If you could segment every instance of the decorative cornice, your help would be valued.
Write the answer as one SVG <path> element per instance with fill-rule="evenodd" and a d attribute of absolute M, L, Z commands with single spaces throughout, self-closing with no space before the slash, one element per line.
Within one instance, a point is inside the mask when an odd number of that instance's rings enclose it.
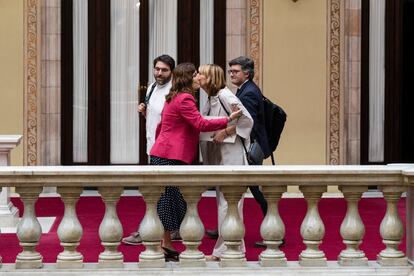
<path fill-rule="evenodd" d="M 250 58 L 254 60 L 255 66 L 255 74 L 254 79 L 255 83 L 262 87 L 262 78 L 261 74 L 263 66 L 262 62 L 263 48 L 263 33 L 262 18 L 263 16 L 262 11 L 263 7 L 262 0 L 248 0 L 248 17 L 247 15 L 248 21 L 247 35 L 248 43 L 248 54 Z"/>
<path fill-rule="evenodd" d="M 343 9 L 341 5 L 341 0 L 328 0 L 328 38 L 327 43 L 328 59 L 327 70 L 328 78 L 327 89 L 328 105 L 327 109 L 328 133 L 327 142 L 328 164 L 334 165 L 341 164 L 341 112 L 342 80 L 341 76 L 343 73 L 341 69 L 341 56 L 342 52 L 341 50 L 342 24 L 341 17 Z"/>
<path fill-rule="evenodd" d="M 40 106 L 39 102 L 40 82 L 40 29 L 41 24 L 40 15 L 41 5 L 39 0 L 25 0 L 24 3 L 24 165 L 39 165 L 39 142 Z"/>

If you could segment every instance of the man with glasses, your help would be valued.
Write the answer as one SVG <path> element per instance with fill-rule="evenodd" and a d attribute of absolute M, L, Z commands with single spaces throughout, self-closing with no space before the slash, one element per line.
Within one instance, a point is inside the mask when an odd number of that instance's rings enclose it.
<path fill-rule="evenodd" d="M 269 147 L 265 128 L 263 99 L 261 91 L 257 85 L 253 82 L 254 72 L 254 61 L 247 57 L 241 56 L 230 61 L 229 64 L 230 68 L 228 71 L 232 84 L 238 87 L 236 95 L 250 114 L 254 122 L 254 124 L 251 132 L 250 141 L 257 141 L 261 148 L 265 156 L 271 155 Z M 267 214 L 267 203 L 259 187 L 260 186 L 248 186 L 255 199 L 259 204 L 264 216 Z M 215 230 L 206 230 L 206 235 L 212 238 L 218 238 L 218 232 L 216 228 Z M 266 245 L 261 241 L 255 243 L 255 246 L 260 247 L 266 247 Z"/>
<path fill-rule="evenodd" d="M 138 105 L 138 112 L 142 114 L 146 119 L 146 128 L 147 154 L 149 155 L 151 149 L 155 142 L 155 135 L 157 126 L 161 120 L 161 115 L 165 101 L 165 97 L 169 92 L 172 85 L 172 72 L 175 67 L 175 61 L 170 55 L 162 55 L 154 59 L 153 64 L 153 75 L 155 80 L 156 81 L 149 85 L 146 93 L 145 102 Z M 142 239 L 138 231 L 137 231 L 130 234 L 130 236 L 123 238 L 122 241 L 124 244 L 137 245 L 142 243 Z M 172 240 L 180 240 L 179 232 L 178 231 L 170 233 Z"/>

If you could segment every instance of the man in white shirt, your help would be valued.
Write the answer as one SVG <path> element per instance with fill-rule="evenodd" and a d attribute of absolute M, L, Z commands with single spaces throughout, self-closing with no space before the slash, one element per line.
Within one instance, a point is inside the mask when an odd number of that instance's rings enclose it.
<path fill-rule="evenodd" d="M 161 119 L 161 114 L 165 101 L 165 97 L 169 92 L 172 85 L 172 71 L 175 66 L 175 62 L 173 58 L 168 55 L 162 55 L 154 59 L 153 64 L 153 75 L 155 79 L 155 82 L 148 86 L 148 87 L 145 99 L 145 103 L 140 103 L 137 110 L 146 117 L 146 127 L 147 149 L 147 153 L 148 155 L 155 141 L 155 134 L 157 126 Z"/>
<path fill-rule="evenodd" d="M 170 55 L 162 55 L 154 59 L 153 64 L 153 74 L 155 82 L 149 85 L 146 93 L 145 102 L 138 105 L 138 110 L 146 119 L 146 128 L 147 154 L 149 155 L 151 149 L 155 142 L 155 135 L 157 126 L 161 119 L 161 115 L 165 101 L 165 97 L 169 92 L 172 85 L 172 72 L 175 67 L 175 61 Z M 130 236 L 123 238 L 122 241 L 124 244 L 137 245 L 142 243 L 142 239 L 140 236 L 138 231 L 137 231 L 130 234 Z M 180 239 L 178 232 L 172 232 L 171 236 L 172 240 Z"/>

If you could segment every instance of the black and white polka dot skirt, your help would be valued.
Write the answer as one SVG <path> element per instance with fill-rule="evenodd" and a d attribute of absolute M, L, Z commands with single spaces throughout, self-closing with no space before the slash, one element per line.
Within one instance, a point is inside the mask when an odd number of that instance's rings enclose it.
<path fill-rule="evenodd" d="M 163 225 L 165 230 L 170 231 L 179 230 L 181 224 L 184 218 L 186 212 L 187 206 L 185 201 L 178 187 L 174 186 L 166 186 L 164 192 L 161 196 L 159 201 L 157 205 L 157 211 L 160 219 Z M 150 156 L 150 165 L 186 165 L 182 161 L 176 160 L 172 160 L 158 157 L 154 156 Z"/>

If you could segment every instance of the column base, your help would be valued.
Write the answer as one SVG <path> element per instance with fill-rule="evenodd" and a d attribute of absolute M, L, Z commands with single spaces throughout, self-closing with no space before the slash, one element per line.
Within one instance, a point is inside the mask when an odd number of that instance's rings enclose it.
<path fill-rule="evenodd" d="M 323 267 L 327 266 L 327 260 L 326 258 L 314 259 L 300 257 L 299 263 L 301 266 L 310 267 Z"/>
<path fill-rule="evenodd" d="M 43 267 L 42 258 L 41 260 L 37 260 L 31 261 L 26 260 L 22 261 L 16 260 L 15 264 L 15 268 L 18 269 L 38 269 Z"/>
<path fill-rule="evenodd" d="M 99 260 L 98 263 L 98 268 L 123 268 L 124 266 L 123 260 Z"/>
<path fill-rule="evenodd" d="M 378 263 L 383 266 L 404 266 L 408 265 L 408 261 L 407 257 L 397 258 L 389 258 L 378 256 L 377 257 L 377 263 Z"/>
<path fill-rule="evenodd" d="M 368 260 L 366 257 L 360 258 L 351 258 L 339 257 L 338 263 L 342 266 L 368 266 Z"/>
<path fill-rule="evenodd" d="M 61 269 L 78 269 L 83 268 L 84 264 L 83 265 L 83 260 L 71 261 L 69 261 L 57 260 L 56 264 L 56 268 Z"/>
<path fill-rule="evenodd" d="M 142 268 L 165 268 L 166 264 L 165 259 L 160 259 L 156 260 L 140 260 L 138 264 L 139 267 Z"/>
<path fill-rule="evenodd" d="M 287 266 L 287 260 L 286 258 L 280 259 L 269 259 L 260 257 L 260 263 L 262 267 L 283 267 Z"/>
<path fill-rule="evenodd" d="M 205 258 L 199 259 L 193 259 L 181 258 L 181 255 L 180 257 L 180 262 L 179 260 L 180 266 L 181 267 L 206 267 L 206 260 Z"/>
<path fill-rule="evenodd" d="M 220 267 L 242 267 L 246 266 L 246 258 L 240 259 L 227 259 L 221 258 L 220 265 Z"/>

